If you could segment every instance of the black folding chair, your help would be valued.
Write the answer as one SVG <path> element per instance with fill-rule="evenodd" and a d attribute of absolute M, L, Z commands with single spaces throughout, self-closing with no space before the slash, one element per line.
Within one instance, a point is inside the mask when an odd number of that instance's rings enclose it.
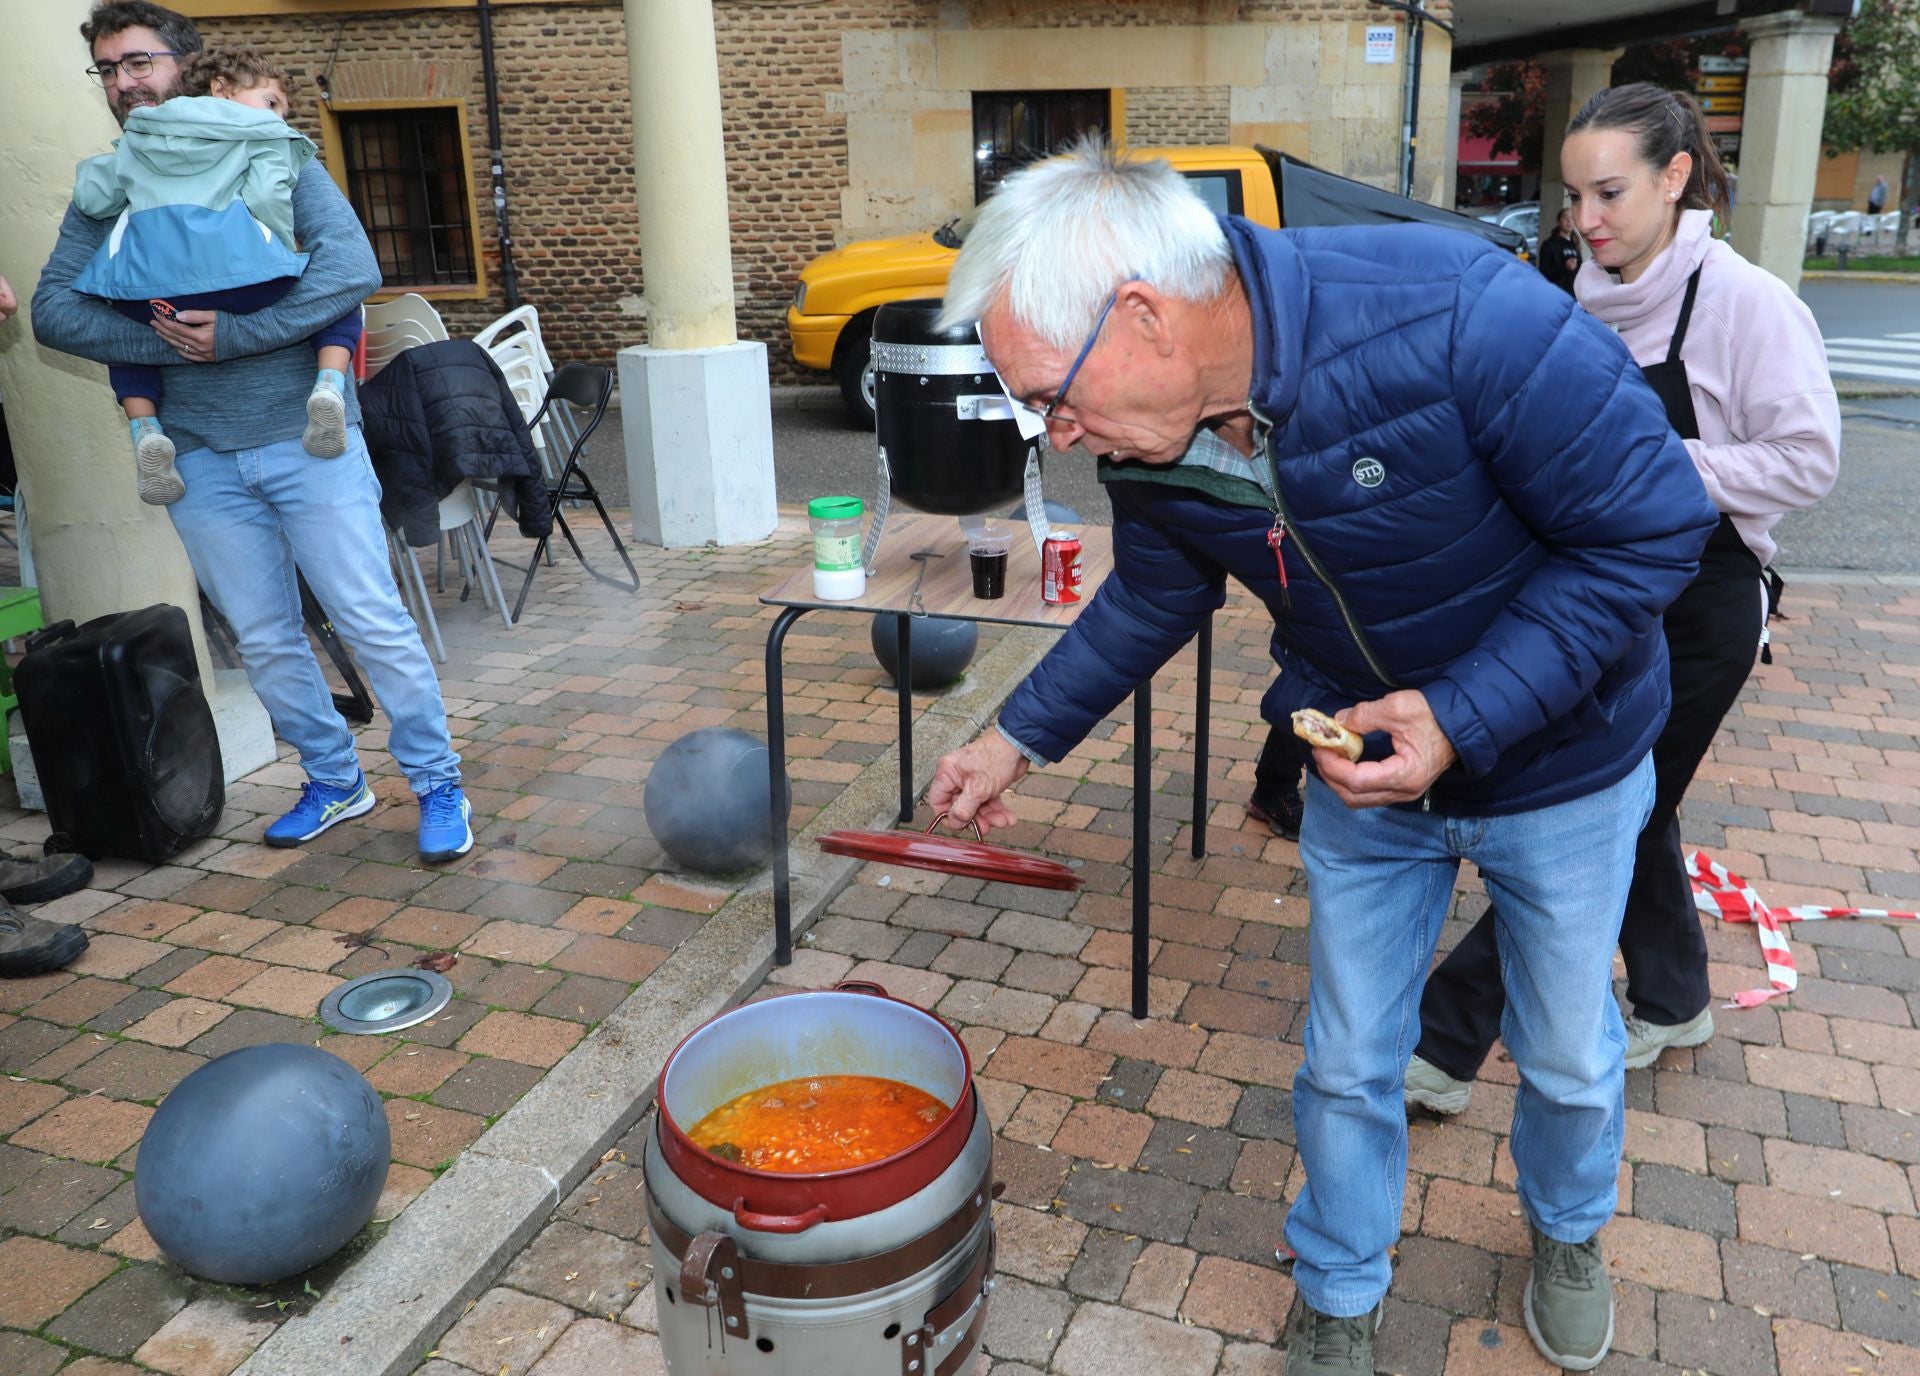
<path fill-rule="evenodd" d="M 639 575 L 587 471 L 579 465 L 584 445 L 602 421 L 612 393 L 613 375 L 609 369 L 589 364 L 568 363 L 554 374 L 540 409 L 529 425 L 536 430 L 553 418 L 549 436 L 564 436 L 571 429 L 571 441 L 559 477 L 547 487 L 553 524 L 564 537 L 584 570 L 597 580 L 633 593 L 640 589 Z M 563 513 L 563 504 L 585 500 L 593 504 L 627 572 L 625 581 L 595 569 L 586 559 Z M 551 532 L 540 538 L 524 570 L 525 577 L 513 610 L 513 620 L 517 623 L 544 554 L 550 559 Z M 558 423 L 564 412 L 554 410 L 556 403 L 590 413 L 585 425 L 578 425 L 578 416 L 567 416 L 568 425 Z M 496 502 L 485 531 L 489 539 L 500 509 Z M 498 559 L 494 561 L 519 571 L 524 566 Z"/>

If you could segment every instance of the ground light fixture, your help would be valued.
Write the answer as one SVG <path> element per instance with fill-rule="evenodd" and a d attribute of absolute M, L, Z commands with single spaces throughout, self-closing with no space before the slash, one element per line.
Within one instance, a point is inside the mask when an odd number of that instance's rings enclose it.
<path fill-rule="evenodd" d="M 321 1003 L 318 1016 L 329 1027 L 341 1033 L 364 1035 L 388 1033 L 420 1024 L 443 1010 L 454 995 L 452 985 L 444 976 L 430 971 L 408 968 L 373 972 L 350 981 L 333 990 Z"/>

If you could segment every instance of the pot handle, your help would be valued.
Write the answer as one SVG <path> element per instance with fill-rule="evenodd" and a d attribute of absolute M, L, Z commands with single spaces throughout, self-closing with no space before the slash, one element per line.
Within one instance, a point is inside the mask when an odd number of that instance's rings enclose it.
<path fill-rule="evenodd" d="M 736 1223 L 741 1227 L 753 1231 L 780 1234 L 793 1234 L 805 1231 L 827 1219 L 830 1211 L 825 1203 L 818 1203 L 799 1215 L 775 1215 L 756 1212 L 748 1209 L 744 1197 L 735 1199 L 732 1210 Z"/>
<path fill-rule="evenodd" d="M 863 980 L 844 980 L 833 986 L 834 992 L 846 992 L 865 993 L 884 998 L 891 997 L 883 985 L 873 981 Z"/>

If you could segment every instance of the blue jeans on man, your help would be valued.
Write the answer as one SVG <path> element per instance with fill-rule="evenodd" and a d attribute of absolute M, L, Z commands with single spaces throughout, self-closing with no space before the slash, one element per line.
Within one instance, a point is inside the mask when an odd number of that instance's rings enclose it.
<path fill-rule="evenodd" d="M 1419 999 L 1462 860 L 1474 862 L 1496 903 L 1506 1007 L 1501 1033 L 1520 1076 L 1510 1140 L 1521 1203 L 1534 1225 L 1553 1239 L 1580 1244 L 1593 1236 L 1613 1214 L 1624 1129 L 1624 1026 L 1612 993 L 1610 974 L 1639 832 L 1654 798 L 1651 762 L 1644 758 L 1623 781 L 1579 799 L 1508 816 L 1450 817 L 1400 808 L 1349 809 L 1317 776 L 1309 776 L 1300 848 L 1311 894 L 1309 1015 L 1293 1095 L 1296 1138 L 1307 1181 L 1286 1222 L 1286 1240 L 1295 1253 L 1294 1281 L 1306 1303 L 1330 1316 L 1366 1315 L 1386 1294 L 1402 1211 L 1407 1153 L 1403 1073 L 1419 1036 Z"/>
<path fill-rule="evenodd" d="M 390 722 L 389 749 L 422 804 L 449 789 L 464 826 L 464 801 L 458 797 L 459 758 L 453 750 L 435 669 L 393 582 L 378 506 L 380 491 L 359 427 L 353 426 L 341 458 L 316 464 L 296 437 L 231 454 L 200 448 L 177 458 L 188 490 L 168 509 L 201 586 L 233 627 L 250 682 L 272 718 L 276 733 L 295 747 L 314 786 L 343 796 L 355 793 L 363 780 L 352 733 L 332 705 L 331 693 L 304 634 L 295 565 L 354 652 Z"/>

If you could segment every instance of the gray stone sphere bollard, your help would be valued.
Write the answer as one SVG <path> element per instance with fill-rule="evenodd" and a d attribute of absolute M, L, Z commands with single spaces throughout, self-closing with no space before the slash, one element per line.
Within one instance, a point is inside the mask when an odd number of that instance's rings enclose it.
<path fill-rule="evenodd" d="M 389 1126 L 380 1097 L 354 1068 L 333 1054 L 304 1044 L 272 1043 L 237 1049 L 193 1071 L 168 1094 L 148 1124 L 138 1154 L 134 1191 L 139 1215 L 160 1250 L 185 1270 L 204 1279 L 236 1285 L 262 1285 L 307 1271 L 344 1247 L 371 1219 L 386 1182 L 391 1152 Z"/>

